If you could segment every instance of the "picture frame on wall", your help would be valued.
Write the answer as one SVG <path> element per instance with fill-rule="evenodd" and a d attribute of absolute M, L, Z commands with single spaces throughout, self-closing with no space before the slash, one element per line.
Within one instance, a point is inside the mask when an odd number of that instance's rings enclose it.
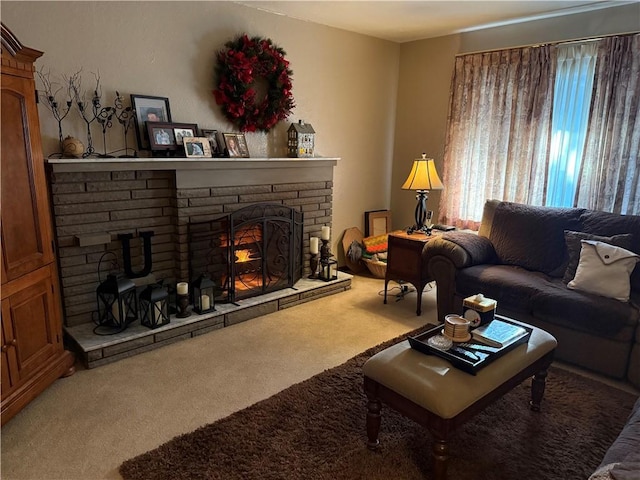
<path fill-rule="evenodd" d="M 191 158 L 211 158 L 211 148 L 209 140 L 207 137 L 183 137 L 183 143 L 186 157 Z"/>
<path fill-rule="evenodd" d="M 167 97 L 162 97 L 145 95 L 131 94 L 130 97 L 131 101 L 131 105 L 135 113 L 136 136 L 139 150 L 147 150 L 151 149 L 151 143 L 148 136 L 148 131 L 146 127 L 146 122 L 171 122 L 171 116 L 169 100 Z"/>
<path fill-rule="evenodd" d="M 224 143 L 225 141 L 225 147 L 226 153 L 229 158 L 236 158 L 243 157 L 239 147 L 238 143 L 237 134 L 233 133 L 223 133 Z"/>

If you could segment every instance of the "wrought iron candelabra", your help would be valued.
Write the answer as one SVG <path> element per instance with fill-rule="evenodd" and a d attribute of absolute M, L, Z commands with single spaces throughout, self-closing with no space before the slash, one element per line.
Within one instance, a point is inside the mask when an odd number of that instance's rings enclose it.
<path fill-rule="evenodd" d="M 117 90 L 116 92 L 116 97 L 114 102 L 115 108 L 115 115 L 118 121 L 123 126 L 124 146 L 124 154 L 119 156 L 122 158 L 128 158 L 137 157 L 137 151 L 134 149 L 130 149 L 133 151 L 133 155 L 129 155 L 129 150 L 127 142 L 127 135 L 129 130 L 134 123 L 133 122 L 135 118 L 135 110 L 130 106 L 124 107 L 123 98 Z"/>
<path fill-rule="evenodd" d="M 70 111 L 73 104 L 71 87 L 69 82 L 67 82 L 67 99 L 65 102 L 66 109 L 60 105 L 56 98 L 57 94 L 62 90 L 62 85 L 54 91 L 54 87 L 55 83 L 51 82 L 50 76 L 50 72 L 44 73 L 40 71 L 36 72 L 43 86 L 43 90 L 40 97 L 48 110 L 50 110 L 54 118 L 58 124 L 58 128 L 60 151 L 62 154 L 63 150 L 63 142 L 62 121 L 66 118 Z"/>

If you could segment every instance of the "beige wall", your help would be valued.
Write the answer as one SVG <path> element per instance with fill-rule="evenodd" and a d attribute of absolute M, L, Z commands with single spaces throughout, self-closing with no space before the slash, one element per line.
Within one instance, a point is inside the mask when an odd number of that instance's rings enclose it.
<path fill-rule="evenodd" d="M 226 2 L 2 2 L 2 21 L 28 46 L 46 52 L 37 65 L 58 76 L 83 70 L 83 85 L 92 86 L 92 72 L 100 72 L 104 96 L 111 100 L 116 89 L 127 97 L 131 93 L 164 96 L 170 98 L 173 121 L 197 123 L 200 127 L 232 132 L 232 126 L 225 121 L 211 96 L 215 52 L 240 32 L 269 38 L 286 50 L 294 75 L 294 94 L 297 106 L 290 120 L 304 119 L 316 128 L 318 155 L 341 157 L 335 172 L 332 251 L 341 253 L 338 244 L 344 230 L 354 225 L 363 229 L 363 211 L 391 208 L 394 229 L 412 225 L 416 194 L 400 189 L 413 160 L 423 151 L 435 159 L 441 176 L 451 76 L 454 59 L 457 53 L 639 30 L 637 4 L 408 43 L 402 45 L 271 14 Z M 267 134 L 247 134 L 251 156 L 283 156 L 286 121 Z M 50 113 L 41 107 L 41 120 L 46 154 L 56 151 L 57 129 Z M 76 113 L 73 122 L 65 121 L 65 133 L 86 138 Z M 430 194 L 429 208 L 437 211 L 440 195 L 446 195 L 446 190 Z M 116 149 L 123 143 L 116 137 L 107 148 Z M 99 151 L 103 148 L 99 135 L 93 141 Z M 120 135 L 117 125 L 112 133 Z"/>
<path fill-rule="evenodd" d="M 345 229 L 354 226 L 363 227 L 363 211 L 388 208 L 390 204 L 388 177 L 391 167 L 400 45 L 327 27 L 270 14 L 228 2 L 12 2 L 2 1 L 2 20 L 24 45 L 46 52 L 36 66 L 52 71 L 52 76 L 70 75 L 82 68 L 83 87 L 93 89 L 94 79 L 90 72 L 100 72 L 103 96 L 111 102 L 116 90 L 128 98 L 130 93 L 169 97 L 173 121 L 195 123 L 201 128 L 233 131 L 216 106 L 211 92 L 214 87 L 213 73 L 215 52 L 239 33 L 268 37 L 285 50 L 293 72 L 294 95 L 297 106 L 289 120 L 303 119 L 312 124 L 317 133 L 316 142 L 318 155 L 342 157 L 334 171 L 333 251 L 337 253 L 337 245 Z M 248 133 L 247 138 L 251 156 L 284 156 L 285 133 L 289 123 L 281 122 L 270 134 Z M 49 111 L 40 106 L 40 118 L 46 154 L 57 151 L 57 125 Z M 75 111 L 72 121 L 64 120 L 64 132 L 84 140 L 87 136 Z M 114 139 L 108 143 L 108 150 L 123 147 L 121 128 L 116 124 Z M 94 133 L 94 147 L 102 153 L 102 137 Z M 132 135 L 128 145 L 136 145 Z"/>
<path fill-rule="evenodd" d="M 435 159 L 438 171 L 442 177 L 445 136 L 449 101 L 450 82 L 456 54 L 583 38 L 616 33 L 627 33 L 640 30 L 640 3 L 529 22 L 402 44 L 395 144 L 391 182 L 391 205 L 394 228 L 404 228 L 414 224 L 415 192 L 401 190 L 401 186 L 409 173 L 412 161 L 423 152 Z M 440 196 L 448 194 L 446 190 L 431 193 L 427 207 L 437 213 Z"/>

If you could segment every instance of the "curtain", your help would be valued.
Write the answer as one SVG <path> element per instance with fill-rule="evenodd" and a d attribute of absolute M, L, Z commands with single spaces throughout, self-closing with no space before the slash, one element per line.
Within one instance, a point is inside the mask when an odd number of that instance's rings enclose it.
<path fill-rule="evenodd" d="M 585 44 L 577 44 L 561 45 L 557 47 L 557 58 L 552 119 L 552 131 L 547 191 L 544 204 L 549 206 L 564 207 L 572 207 L 577 187 L 584 147 L 590 108 L 598 46 L 597 42 L 592 41 Z"/>
<path fill-rule="evenodd" d="M 441 198 L 439 221 L 462 228 L 478 229 L 485 201 L 493 198 L 523 203 L 542 204 L 547 181 L 546 168 L 549 154 L 553 83 L 555 68 L 555 48 L 551 46 L 540 46 L 473 54 L 457 57 L 452 83 L 447 134 L 445 146 L 443 178 L 446 189 Z"/>
<path fill-rule="evenodd" d="M 579 183 L 575 201 L 576 206 L 625 214 L 640 215 L 640 34 L 606 38 L 599 42 L 598 63 L 596 67 L 595 84 Z"/>

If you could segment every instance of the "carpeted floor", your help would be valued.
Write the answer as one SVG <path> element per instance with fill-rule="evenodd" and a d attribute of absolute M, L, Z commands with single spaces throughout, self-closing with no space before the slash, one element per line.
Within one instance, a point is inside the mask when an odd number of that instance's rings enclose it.
<path fill-rule="evenodd" d="M 421 427 L 384 407 L 379 452 L 369 452 L 365 445 L 365 397 L 362 390 L 362 365 L 372 354 L 398 341 L 397 339 L 373 348 L 334 368 L 326 371 L 217 422 L 176 438 L 154 450 L 127 461 L 119 469 L 125 480 L 152 479 L 263 479 L 362 479 L 375 480 L 432 478 L 430 457 L 431 437 Z M 622 428 L 636 398 L 631 394 L 554 366 L 550 371 L 541 414 L 528 410 L 529 382 L 522 384 L 458 430 L 452 439 L 449 478 L 459 480 L 515 479 L 520 480 L 546 479 L 585 480 L 597 466 L 606 450 Z"/>

